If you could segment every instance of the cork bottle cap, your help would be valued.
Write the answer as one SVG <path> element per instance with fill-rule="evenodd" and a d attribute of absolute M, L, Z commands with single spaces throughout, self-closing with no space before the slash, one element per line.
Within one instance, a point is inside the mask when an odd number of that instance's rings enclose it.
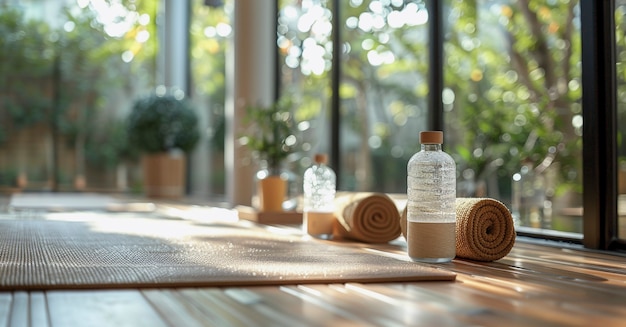
<path fill-rule="evenodd" d="M 316 163 L 325 164 L 328 162 L 328 156 L 325 154 L 316 154 L 314 158 L 314 160 Z"/>
<path fill-rule="evenodd" d="M 441 131 L 423 131 L 425 132 L 420 132 L 420 143 L 425 144 L 443 144 L 443 132 Z"/>

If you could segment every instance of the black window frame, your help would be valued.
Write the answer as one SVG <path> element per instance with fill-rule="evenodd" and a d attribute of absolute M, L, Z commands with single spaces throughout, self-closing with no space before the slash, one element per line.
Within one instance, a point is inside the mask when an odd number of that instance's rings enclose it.
<path fill-rule="evenodd" d="M 615 0 L 581 0 L 582 60 L 583 97 L 582 101 L 583 113 L 583 201 L 584 208 L 583 223 L 583 245 L 588 248 L 606 250 L 626 250 L 626 243 L 618 238 L 618 218 L 617 201 L 618 197 L 617 178 L 617 99 L 615 19 Z"/>

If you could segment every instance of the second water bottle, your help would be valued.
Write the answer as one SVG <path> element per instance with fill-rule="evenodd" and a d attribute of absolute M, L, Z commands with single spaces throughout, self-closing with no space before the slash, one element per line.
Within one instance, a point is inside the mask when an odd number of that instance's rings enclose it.
<path fill-rule="evenodd" d="M 327 155 L 318 153 L 315 157 L 315 163 L 305 171 L 303 179 L 304 202 L 303 207 L 303 224 L 304 232 L 318 238 L 328 239 L 332 237 L 334 221 L 334 204 L 336 189 L 336 174 L 327 164 Z"/>

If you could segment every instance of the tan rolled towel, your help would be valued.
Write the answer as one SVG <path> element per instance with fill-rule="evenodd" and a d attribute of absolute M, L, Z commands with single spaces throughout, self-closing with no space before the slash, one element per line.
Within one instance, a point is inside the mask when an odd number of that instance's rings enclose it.
<path fill-rule="evenodd" d="M 333 236 L 343 238 L 347 238 L 369 243 L 385 243 L 395 239 L 401 235 L 400 222 L 400 214 L 394 202 L 389 196 L 379 193 L 345 193 L 336 195 L 335 204 L 336 208 L 335 213 L 336 221 Z"/>
<path fill-rule="evenodd" d="M 497 200 L 488 198 L 456 198 L 456 257 L 479 261 L 493 261 L 501 259 L 509 253 L 514 244 L 516 235 L 511 214 L 507 207 Z M 401 216 L 401 223 L 402 233 L 406 238 L 406 207 Z"/>

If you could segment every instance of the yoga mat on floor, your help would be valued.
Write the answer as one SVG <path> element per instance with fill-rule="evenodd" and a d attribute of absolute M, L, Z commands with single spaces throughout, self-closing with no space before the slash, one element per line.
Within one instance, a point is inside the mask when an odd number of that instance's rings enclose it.
<path fill-rule="evenodd" d="M 455 274 L 444 270 L 383 255 L 357 247 L 341 246 L 296 235 L 274 233 L 255 225 L 247 226 L 241 222 L 202 224 L 194 221 L 129 217 L 103 214 L 99 217 L 83 221 L 71 220 L 0 220 L 0 290 L 28 290 L 175 287 L 275 285 L 318 283 L 375 282 L 406 282 L 444 280 L 455 280 Z"/>

